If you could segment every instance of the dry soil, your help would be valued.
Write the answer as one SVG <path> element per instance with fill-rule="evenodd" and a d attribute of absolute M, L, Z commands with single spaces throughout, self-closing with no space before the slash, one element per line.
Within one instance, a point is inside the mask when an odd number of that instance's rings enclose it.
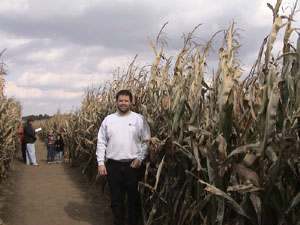
<path fill-rule="evenodd" d="M 28 166 L 23 163 L 19 151 L 14 162 L 8 179 L 0 185 L 0 216 L 6 225 L 107 225 L 112 224 L 112 218 L 109 204 L 109 200 L 106 195 L 102 193 L 99 186 L 88 183 L 76 168 L 70 167 L 66 159 L 60 164 L 46 164 L 46 150 L 45 146 L 40 140 L 35 143 L 37 160 L 40 166 Z"/>

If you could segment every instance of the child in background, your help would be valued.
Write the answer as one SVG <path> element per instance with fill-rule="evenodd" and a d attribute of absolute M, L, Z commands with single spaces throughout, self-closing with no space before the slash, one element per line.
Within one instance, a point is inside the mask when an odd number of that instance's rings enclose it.
<path fill-rule="evenodd" d="M 59 134 L 58 133 L 57 138 L 54 145 L 55 145 L 56 157 L 56 159 L 58 163 L 62 163 L 62 157 L 64 144 L 61 134 Z"/>
<path fill-rule="evenodd" d="M 46 141 L 47 151 L 47 163 L 49 164 L 54 163 L 54 145 L 55 143 L 53 135 L 53 131 L 51 130 L 50 130 L 47 137 Z"/>

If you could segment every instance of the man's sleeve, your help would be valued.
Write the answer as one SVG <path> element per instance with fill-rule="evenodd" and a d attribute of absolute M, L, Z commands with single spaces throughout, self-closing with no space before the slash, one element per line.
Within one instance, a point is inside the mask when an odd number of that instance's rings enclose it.
<path fill-rule="evenodd" d="M 143 118 L 142 128 L 141 135 L 141 141 L 144 140 L 150 139 L 151 135 L 151 133 L 149 125 L 145 119 Z M 138 159 L 141 161 L 143 161 L 147 155 L 148 153 L 148 147 L 146 143 L 141 143 L 141 148 L 139 153 L 138 154 Z"/>
<path fill-rule="evenodd" d="M 96 155 L 98 164 L 99 165 L 97 166 L 104 165 L 105 155 L 106 150 L 107 146 L 107 142 L 106 127 L 106 121 L 105 119 L 102 123 L 98 133 L 98 138 L 97 142 Z"/>

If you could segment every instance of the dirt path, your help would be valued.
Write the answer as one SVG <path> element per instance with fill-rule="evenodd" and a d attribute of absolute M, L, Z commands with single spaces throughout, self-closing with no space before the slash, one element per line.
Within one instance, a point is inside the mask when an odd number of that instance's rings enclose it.
<path fill-rule="evenodd" d="M 111 213 L 108 199 L 102 195 L 98 187 L 88 184 L 80 174 L 78 170 L 69 166 L 67 162 L 60 164 L 47 164 L 45 160 L 46 158 L 46 148 L 42 142 L 36 141 L 36 149 L 37 161 L 40 166 L 28 166 L 24 164 L 19 156 L 12 168 L 12 175 L 10 184 L 4 185 L 1 190 L 2 202 L 0 205 L 0 218 L 2 218 L 6 225 L 107 225 L 112 224 L 111 219 Z"/>

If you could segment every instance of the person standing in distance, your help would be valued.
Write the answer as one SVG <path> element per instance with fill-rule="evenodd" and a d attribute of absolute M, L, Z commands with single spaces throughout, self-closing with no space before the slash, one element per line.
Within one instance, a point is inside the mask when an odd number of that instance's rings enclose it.
<path fill-rule="evenodd" d="M 125 210 L 124 206 L 125 194 L 127 194 L 128 212 L 128 225 L 138 225 L 138 221 L 141 213 L 140 206 L 140 199 L 138 189 L 138 184 L 140 176 L 140 171 L 141 163 L 148 153 L 146 144 L 141 142 L 143 140 L 150 139 L 150 128 L 143 116 L 130 110 L 130 107 L 132 103 L 132 95 L 130 91 L 126 90 L 121 90 L 116 94 L 117 107 L 117 111 L 114 113 L 107 116 L 103 121 L 99 130 L 96 153 L 99 173 L 103 176 L 107 175 L 107 179 L 111 195 L 111 206 L 115 225 L 125 225 L 125 218 L 124 214 Z"/>
<path fill-rule="evenodd" d="M 26 144 L 24 140 L 24 134 L 23 125 L 19 125 L 18 128 L 18 132 L 20 136 L 21 146 L 22 157 L 25 163 L 26 163 Z"/>
<path fill-rule="evenodd" d="M 29 165 L 31 164 L 35 166 L 39 166 L 36 161 L 35 148 L 34 142 L 36 141 L 36 137 L 35 132 L 32 127 L 33 119 L 34 118 L 28 118 L 26 123 L 24 125 L 24 129 L 23 127 L 24 133 L 24 140 L 26 144 L 26 164 Z"/>

